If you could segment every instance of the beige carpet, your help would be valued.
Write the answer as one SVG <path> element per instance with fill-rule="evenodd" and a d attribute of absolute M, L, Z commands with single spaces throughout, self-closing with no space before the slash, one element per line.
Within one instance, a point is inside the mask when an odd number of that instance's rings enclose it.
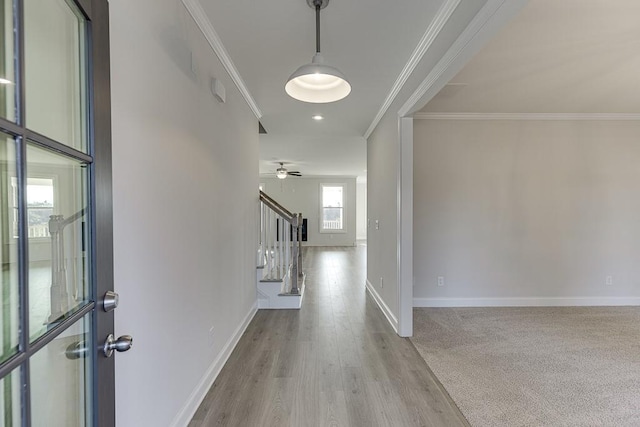
<path fill-rule="evenodd" d="M 472 426 L 640 426 L 640 307 L 564 307 L 560 308 L 422 308 L 414 310 L 414 344 Z"/>

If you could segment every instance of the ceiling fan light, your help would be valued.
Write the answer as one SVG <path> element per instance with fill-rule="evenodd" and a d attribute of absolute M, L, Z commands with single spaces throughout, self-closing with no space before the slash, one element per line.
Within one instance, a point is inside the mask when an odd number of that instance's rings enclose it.
<path fill-rule="evenodd" d="M 278 168 L 276 171 L 276 177 L 279 179 L 285 179 L 287 176 L 288 175 L 286 169 L 282 168 Z"/>
<path fill-rule="evenodd" d="M 351 87 L 346 78 L 339 70 L 334 67 L 324 64 L 324 60 L 320 53 L 316 53 L 313 58 L 311 63 L 299 67 L 289 78 L 285 87 L 286 93 L 293 98 L 304 102 L 315 103 L 327 103 L 337 101 L 346 97 L 351 92 Z"/>

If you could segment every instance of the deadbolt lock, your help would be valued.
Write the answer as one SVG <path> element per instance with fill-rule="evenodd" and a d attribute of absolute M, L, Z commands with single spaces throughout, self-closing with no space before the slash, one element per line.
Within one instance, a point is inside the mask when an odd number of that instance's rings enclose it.
<path fill-rule="evenodd" d="M 107 291 L 104 296 L 103 299 L 103 308 L 105 312 L 108 312 L 118 307 L 119 301 L 119 294 L 113 291 Z"/>

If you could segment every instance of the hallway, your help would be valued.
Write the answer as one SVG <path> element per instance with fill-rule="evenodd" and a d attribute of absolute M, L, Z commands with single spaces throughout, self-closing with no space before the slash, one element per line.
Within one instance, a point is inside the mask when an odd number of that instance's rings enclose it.
<path fill-rule="evenodd" d="M 460 426 L 469 425 L 433 376 L 425 363 L 408 339 L 398 337 L 365 289 L 366 246 L 351 247 L 310 247 L 305 249 L 306 292 L 301 310 L 259 310 L 194 416 L 189 426 L 355 426 Z"/>

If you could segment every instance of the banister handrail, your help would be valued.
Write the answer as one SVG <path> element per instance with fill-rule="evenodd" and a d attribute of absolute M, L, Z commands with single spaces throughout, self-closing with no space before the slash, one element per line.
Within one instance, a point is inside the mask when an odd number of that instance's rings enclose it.
<path fill-rule="evenodd" d="M 302 270 L 302 231 L 303 219 L 301 213 L 292 213 L 271 197 L 262 191 L 259 191 L 260 207 L 260 248 L 259 252 L 260 265 L 268 267 L 264 270 L 264 277 L 270 280 L 283 280 L 284 292 L 290 295 L 300 295 L 299 281 L 304 277 Z M 289 223 L 291 227 L 283 225 Z"/>
<path fill-rule="evenodd" d="M 260 193 L 260 200 L 285 219 L 290 223 L 295 225 L 297 220 L 297 215 L 292 213 L 272 198 L 262 191 L 260 190 L 259 195 Z"/>

